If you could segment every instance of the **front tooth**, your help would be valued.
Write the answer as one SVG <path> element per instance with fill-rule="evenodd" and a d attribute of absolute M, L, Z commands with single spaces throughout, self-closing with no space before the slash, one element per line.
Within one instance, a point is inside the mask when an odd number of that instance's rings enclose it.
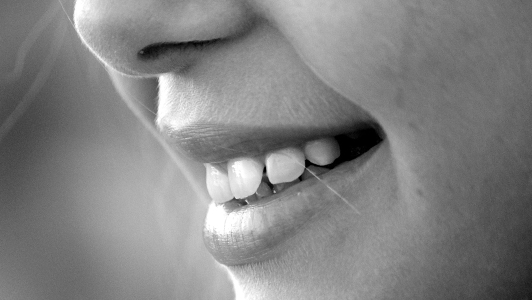
<path fill-rule="evenodd" d="M 333 137 L 329 137 L 307 142 L 304 147 L 304 152 L 307 160 L 314 164 L 322 166 L 330 164 L 337 158 L 340 156 L 340 148 L 338 143 Z"/>
<path fill-rule="evenodd" d="M 227 172 L 220 167 L 209 164 L 205 164 L 206 170 L 206 183 L 208 192 L 214 202 L 220 204 L 228 201 L 234 198 L 230 188 L 228 175 Z"/>
<path fill-rule="evenodd" d="M 263 162 L 257 158 L 245 157 L 229 160 L 227 165 L 228 169 L 229 181 L 230 188 L 235 198 L 242 199 L 254 194 L 261 182 L 264 166 Z"/>
<path fill-rule="evenodd" d="M 266 167 L 267 173 L 270 183 L 274 184 L 286 182 L 290 182 L 298 178 L 303 172 L 305 168 L 305 156 L 303 152 L 300 148 L 292 147 L 281 149 L 270 153 L 266 155 Z"/>

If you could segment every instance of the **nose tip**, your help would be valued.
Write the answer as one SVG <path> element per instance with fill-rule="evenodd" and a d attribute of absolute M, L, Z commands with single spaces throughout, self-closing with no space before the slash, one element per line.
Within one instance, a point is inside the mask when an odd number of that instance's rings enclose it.
<path fill-rule="evenodd" d="M 122 73 L 135 76 L 143 76 L 156 75 L 178 70 L 187 66 L 195 56 L 196 49 L 239 34 L 245 29 L 251 18 L 250 13 L 240 0 L 185 0 L 177 1 L 149 0 L 77 0 L 75 10 L 74 19 L 77 31 L 84 42 L 99 59 L 112 68 Z"/>

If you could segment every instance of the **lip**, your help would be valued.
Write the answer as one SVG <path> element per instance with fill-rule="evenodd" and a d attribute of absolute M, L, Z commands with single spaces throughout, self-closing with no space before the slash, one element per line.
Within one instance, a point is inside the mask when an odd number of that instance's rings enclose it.
<path fill-rule="evenodd" d="M 290 247 L 292 238 L 311 224 L 322 218 L 327 218 L 327 211 L 337 206 L 342 205 L 358 214 L 357 206 L 362 199 L 350 199 L 347 203 L 336 192 L 341 193 L 347 184 L 350 188 L 364 189 L 363 178 L 375 164 L 387 144 L 385 139 L 362 155 L 351 161 L 343 163 L 320 177 L 306 180 L 284 191 L 240 207 L 225 205 L 218 205 L 211 203 L 205 221 L 203 238 L 207 249 L 219 263 L 229 266 L 247 264 L 268 260 L 280 255 Z"/>
<path fill-rule="evenodd" d="M 196 161 L 204 163 L 216 163 L 225 162 L 233 158 L 245 156 L 254 156 L 266 153 L 268 151 L 298 144 L 321 137 L 334 136 L 348 132 L 355 132 L 367 128 L 373 127 L 373 122 L 366 119 L 362 119 L 349 123 L 338 124 L 333 127 L 325 128 L 314 128 L 303 126 L 293 127 L 279 127 L 270 126 L 266 127 L 229 125 L 230 124 L 202 124 L 197 122 L 175 129 L 162 124 L 161 129 L 173 146 L 184 155 Z"/>

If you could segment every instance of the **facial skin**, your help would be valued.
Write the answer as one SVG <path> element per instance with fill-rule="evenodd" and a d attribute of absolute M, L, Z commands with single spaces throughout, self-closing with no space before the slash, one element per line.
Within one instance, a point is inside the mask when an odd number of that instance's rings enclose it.
<path fill-rule="evenodd" d="M 150 0 L 77 0 L 75 17 L 77 29 L 84 42 L 110 67 L 129 75 L 159 76 L 161 87 L 158 121 L 163 129 L 177 129 L 183 138 L 196 134 L 205 139 L 217 137 L 245 140 L 257 128 L 274 131 L 289 127 L 309 128 L 332 128 L 351 119 L 376 121 L 385 133 L 386 138 L 362 191 L 345 187 L 342 194 L 359 209 L 360 215 L 340 205 L 331 208 L 329 216 L 303 229 L 280 257 L 257 264 L 227 267 L 236 284 L 237 295 L 243 299 L 521 299 L 532 294 L 532 193 L 532 15 L 532 3 L 525 1 L 502 1 L 281 0 L 194 0 L 172 1 Z M 138 60 L 137 52 L 152 43 L 200 40 L 224 37 L 225 42 L 210 48 L 173 51 L 153 60 Z M 221 131 L 213 132 L 214 125 L 223 127 Z"/>

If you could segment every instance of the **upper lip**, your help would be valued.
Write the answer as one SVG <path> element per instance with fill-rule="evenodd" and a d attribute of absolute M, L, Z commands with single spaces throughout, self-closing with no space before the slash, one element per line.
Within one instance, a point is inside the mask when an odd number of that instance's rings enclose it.
<path fill-rule="evenodd" d="M 162 123 L 159 128 L 167 135 L 170 143 L 174 145 L 178 151 L 190 158 L 203 163 L 217 163 L 226 161 L 233 158 L 247 156 L 255 156 L 273 150 L 288 146 L 302 143 L 306 141 L 322 137 L 338 135 L 359 130 L 368 126 L 367 122 L 360 121 L 352 124 L 343 124 L 333 128 L 285 127 L 260 127 L 213 124 L 190 124 L 177 128 L 172 128 Z"/>

